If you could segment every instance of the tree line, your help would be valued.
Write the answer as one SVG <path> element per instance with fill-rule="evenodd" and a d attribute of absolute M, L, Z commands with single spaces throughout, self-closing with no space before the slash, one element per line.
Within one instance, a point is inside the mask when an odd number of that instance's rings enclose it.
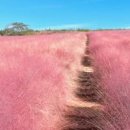
<path fill-rule="evenodd" d="M 0 35 L 4 36 L 5 35 L 9 36 L 14 35 L 27 35 L 34 34 L 34 33 L 39 31 L 34 30 L 29 28 L 28 25 L 21 22 L 15 22 L 13 23 L 12 23 L 8 25 L 2 30 L 0 30 Z"/>
<path fill-rule="evenodd" d="M 2 30 L 0 30 L 0 35 L 3 36 L 8 36 L 23 35 L 30 35 L 38 33 L 46 32 L 47 33 L 59 32 L 60 30 L 60 32 L 71 31 L 81 31 L 79 32 L 84 31 L 85 31 L 85 32 L 90 30 L 88 29 L 79 29 L 81 28 L 73 29 L 63 29 L 59 30 L 48 28 L 50 29 L 42 30 L 34 30 L 29 28 L 28 25 L 21 22 L 15 22 L 13 23 L 12 23 L 8 25 Z"/>

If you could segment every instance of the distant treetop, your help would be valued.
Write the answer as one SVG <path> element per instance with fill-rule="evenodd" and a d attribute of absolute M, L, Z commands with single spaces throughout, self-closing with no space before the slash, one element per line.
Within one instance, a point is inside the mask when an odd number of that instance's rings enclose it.
<path fill-rule="evenodd" d="M 21 22 L 15 22 L 13 23 L 12 23 L 6 26 L 5 30 L 8 30 L 16 32 L 20 32 L 29 30 L 28 25 L 25 24 Z"/>
<path fill-rule="evenodd" d="M 29 35 L 35 33 L 35 31 L 27 27 L 29 26 L 21 22 L 14 22 L 8 25 L 2 30 L 0 31 L 0 35 Z"/>

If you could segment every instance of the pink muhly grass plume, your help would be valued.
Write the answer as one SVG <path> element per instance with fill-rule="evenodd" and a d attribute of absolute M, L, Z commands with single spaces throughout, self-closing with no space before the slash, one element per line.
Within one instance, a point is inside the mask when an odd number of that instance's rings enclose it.
<path fill-rule="evenodd" d="M 85 36 L 83 33 L 79 33 L 57 33 L 45 35 L 27 36 L 22 36 L 0 37 L 0 130 L 29 130 L 27 129 L 34 130 L 57 130 L 56 124 L 60 120 L 61 116 L 61 111 L 66 101 L 66 91 L 69 86 L 66 81 L 67 75 L 74 72 L 78 67 L 80 63 L 80 58 L 83 52 L 84 46 Z"/>
<path fill-rule="evenodd" d="M 107 110 L 110 115 L 111 121 L 108 128 L 109 129 L 111 128 L 112 130 L 116 129 L 120 129 L 127 130 L 130 128 L 130 96 L 129 98 L 130 92 L 130 36 L 130 31 L 101 31 L 97 32 L 93 32 L 89 34 L 90 40 L 90 44 L 89 48 L 93 57 L 94 62 L 94 66 L 100 70 L 102 81 L 101 81 L 104 92 L 106 96 L 105 106 L 106 112 Z"/>

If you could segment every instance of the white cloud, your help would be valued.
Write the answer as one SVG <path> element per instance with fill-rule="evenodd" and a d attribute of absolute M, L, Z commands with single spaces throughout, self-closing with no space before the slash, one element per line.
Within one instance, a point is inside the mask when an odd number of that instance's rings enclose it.
<path fill-rule="evenodd" d="M 119 26 L 118 27 L 114 27 L 111 29 L 130 29 L 130 26 Z"/>
<path fill-rule="evenodd" d="M 130 29 L 130 26 L 126 26 L 128 27 L 124 27 L 124 29 Z M 123 28 L 123 27 L 122 26 L 122 28 Z"/>
<path fill-rule="evenodd" d="M 84 28 L 88 26 L 87 24 L 63 24 L 65 25 L 52 26 L 49 26 L 45 28 L 47 29 L 71 29 Z"/>

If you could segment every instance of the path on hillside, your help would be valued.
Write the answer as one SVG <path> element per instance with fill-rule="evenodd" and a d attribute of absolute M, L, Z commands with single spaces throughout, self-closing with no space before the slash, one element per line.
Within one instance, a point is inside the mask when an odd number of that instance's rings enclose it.
<path fill-rule="evenodd" d="M 87 34 L 86 46 L 85 50 L 84 55 L 81 60 L 81 62 L 82 66 L 77 78 L 77 83 L 79 87 L 75 89 L 74 96 L 80 100 L 78 101 L 72 101 L 72 103 L 68 105 L 68 109 L 66 113 L 65 114 L 65 121 L 66 123 L 64 125 L 63 130 L 78 130 L 80 129 L 85 130 L 89 129 L 94 130 L 98 130 L 102 128 L 103 116 L 100 116 L 103 114 L 102 109 L 103 98 L 103 94 L 101 90 L 100 81 L 100 77 L 99 77 L 97 72 L 96 71 L 93 67 L 93 63 L 90 51 L 88 46 L 89 44 L 89 35 Z M 95 123 L 96 121 L 96 125 Z"/>

